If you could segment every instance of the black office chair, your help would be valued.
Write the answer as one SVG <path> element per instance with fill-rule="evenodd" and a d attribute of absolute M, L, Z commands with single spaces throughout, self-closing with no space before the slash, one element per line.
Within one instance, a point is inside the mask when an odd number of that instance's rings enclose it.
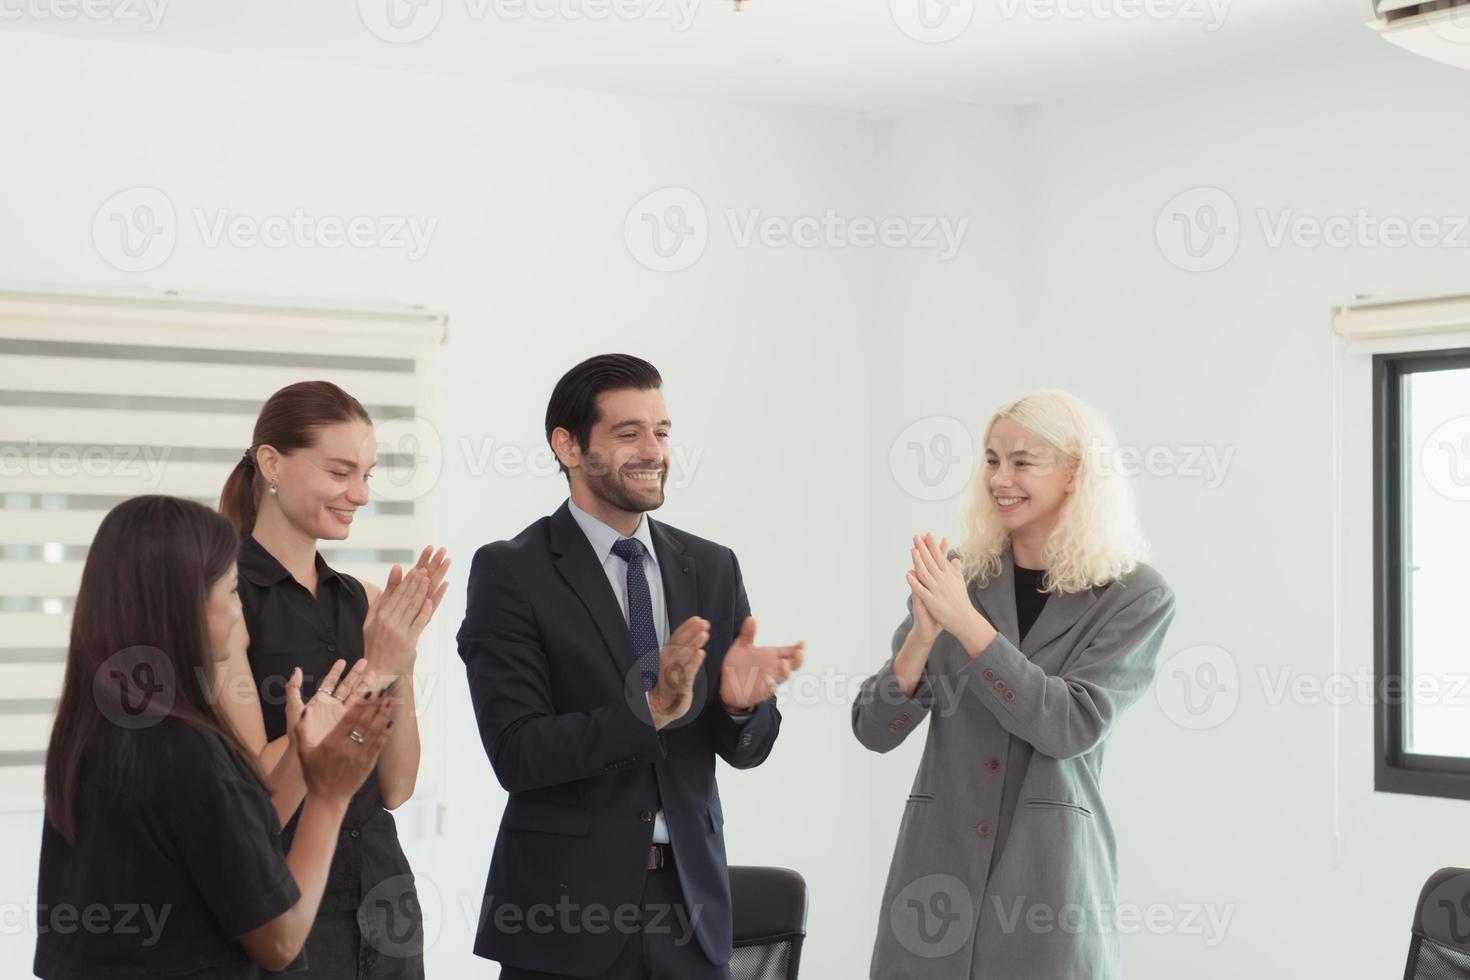
<path fill-rule="evenodd" d="M 1430 877 L 1421 891 L 1412 932 L 1411 945 L 1404 980 L 1470 980 L 1470 868 L 1443 868 Z"/>
<path fill-rule="evenodd" d="M 735 866 L 728 868 L 732 894 L 733 950 L 730 963 L 732 980 L 796 980 L 806 927 L 807 895 L 804 879 L 797 872 L 783 868 Z"/>

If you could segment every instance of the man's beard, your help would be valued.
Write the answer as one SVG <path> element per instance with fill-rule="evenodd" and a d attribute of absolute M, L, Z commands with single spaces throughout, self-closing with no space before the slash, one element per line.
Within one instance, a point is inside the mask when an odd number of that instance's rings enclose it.
<path fill-rule="evenodd" d="M 658 485 L 660 491 L 656 499 L 651 503 L 645 498 L 637 496 L 627 490 L 621 481 L 619 472 L 593 475 L 589 473 L 587 480 L 588 489 L 600 500 L 625 512 L 640 513 L 656 509 L 664 502 L 663 488 L 667 478 L 667 466 L 661 466 L 660 477 Z"/>

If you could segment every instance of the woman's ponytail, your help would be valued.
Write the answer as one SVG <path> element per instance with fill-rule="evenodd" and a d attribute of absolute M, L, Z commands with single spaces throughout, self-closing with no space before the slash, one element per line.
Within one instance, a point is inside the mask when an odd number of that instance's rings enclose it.
<path fill-rule="evenodd" d="M 244 453 L 226 480 L 219 502 L 219 512 L 228 519 L 242 539 L 252 532 L 257 517 L 256 480 L 257 473 L 253 448 Z"/>

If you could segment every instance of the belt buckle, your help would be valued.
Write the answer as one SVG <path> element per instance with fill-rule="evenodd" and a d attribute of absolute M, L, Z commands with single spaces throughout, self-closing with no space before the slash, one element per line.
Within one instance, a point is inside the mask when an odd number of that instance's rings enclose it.
<path fill-rule="evenodd" d="M 666 861 L 664 853 L 659 844 L 651 844 L 650 849 L 647 870 L 655 870 L 660 869 L 666 866 Z"/>

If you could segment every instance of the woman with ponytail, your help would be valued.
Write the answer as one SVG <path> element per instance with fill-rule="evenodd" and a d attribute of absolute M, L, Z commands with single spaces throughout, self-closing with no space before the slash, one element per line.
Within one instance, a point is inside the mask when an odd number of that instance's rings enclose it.
<path fill-rule="evenodd" d="M 282 810 L 274 807 L 258 759 L 219 709 L 214 693 L 219 668 L 245 640 L 235 588 L 237 536 L 221 516 L 195 502 L 159 495 L 127 500 L 106 514 L 89 550 L 76 600 L 62 691 L 46 757 L 44 822 L 39 865 L 35 974 L 53 980 L 187 977 L 191 980 L 245 980 L 288 967 L 297 958 L 317 915 L 343 818 L 389 735 L 391 700 L 375 697 L 376 678 L 360 671 L 343 704 L 329 699 L 302 704 L 300 671 L 285 684 L 289 767 L 304 775 L 307 790 L 288 855 L 281 845 Z"/>
<path fill-rule="evenodd" d="M 303 693 L 308 698 L 342 696 L 331 681 L 335 671 L 371 669 L 399 705 L 397 722 L 374 771 L 354 798 L 343 822 L 326 894 L 306 947 L 307 977 L 406 980 L 423 977 L 422 918 L 413 879 L 390 813 L 412 796 L 421 756 L 412 681 L 418 640 L 448 588 L 443 579 L 449 564 L 442 549 L 426 548 L 407 575 L 395 564 L 382 590 L 329 567 L 317 550 L 319 540 L 345 540 L 358 510 L 369 501 L 368 483 L 377 460 L 372 420 L 359 401 L 332 383 L 310 380 L 277 391 L 262 407 L 250 444 L 226 482 L 219 507 L 240 534 L 239 589 L 250 640 L 247 651 L 224 665 L 221 700 L 247 745 L 272 775 L 272 790 L 290 806 L 304 789 L 296 768 L 277 764 L 285 756 L 287 721 L 282 695 L 288 673 L 299 663 L 304 670 Z"/>

